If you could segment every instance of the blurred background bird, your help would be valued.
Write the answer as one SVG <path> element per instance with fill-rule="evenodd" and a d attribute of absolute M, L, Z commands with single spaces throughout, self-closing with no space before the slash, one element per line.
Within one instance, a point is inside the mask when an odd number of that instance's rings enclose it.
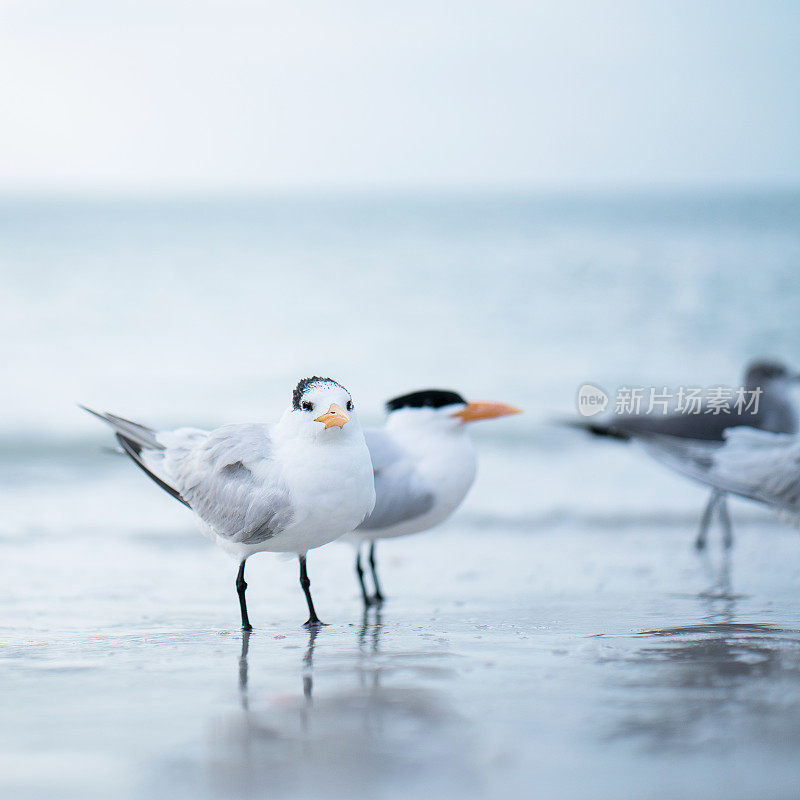
<path fill-rule="evenodd" d="M 793 384 L 800 380 L 799 375 L 777 360 L 759 359 L 748 364 L 744 372 L 742 401 L 732 409 L 727 406 L 711 407 L 707 398 L 688 408 L 670 414 L 649 413 L 627 414 L 615 413 L 603 420 L 569 420 L 568 425 L 584 429 L 595 435 L 627 441 L 642 439 L 649 442 L 653 434 L 707 443 L 701 450 L 705 452 L 722 445 L 726 429 L 748 427 L 776 433 L 795 433 L 797 429 L 797 411 L 790 393 Z M 733 542 L 732 528 L 724 490 L 721 486 L 712 486 L 712 491 L 702 514 L 699 531 L 695 543 L 698 550 L 706 546 L 708 531 L 715 509 L 723 527 L 725 547 L 730 547 Z"/>
<path fill-rule="evenodd" d="M 800 439 L 797 435 L 779 434 L 747 427 L 739 427 L 725 431 L 723 444 L 657 434 L 641 433 L 641 442 L 646 451 L 654 458 L 672 469 L 718 492 L 726 492 L 767 505 L 796 525 L 800 522 Z"/>

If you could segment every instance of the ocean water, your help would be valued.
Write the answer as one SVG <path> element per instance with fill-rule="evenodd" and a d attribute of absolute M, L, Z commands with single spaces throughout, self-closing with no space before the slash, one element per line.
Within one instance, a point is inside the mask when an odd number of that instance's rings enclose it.
<path fill-rule="evenodd" d="M 0 398 L 0 438 L 15 477 L 20 465 L 36 471 L 48 457 L 69 476 L 72 458 L 87 459 L 106 433 L 74 407 L 78 401 L 160 426 L 274 419 L 281 413 L 299 376 L 332 374 L 352 389 L 365 424 L 379 424 L 384 399 L 419 387 L 452 387 L 469 398 L 505 400 L 526 409 L 521 417 L 475 427 L 486 459 L 473 509 L 535 516 L 584 507 L 587 512 L 650 508 L 664 499 L 662 475 L 616 447 L 594 446 L 552 427 L 551 419 L 573 413 L 578 385 L 590 380 L 611 391 L 621 385 L 737 384 L 746 359 L 769 354 L 800 364 L 800 316 L 797 312 L 800 253 L 800 194 L 549 197 L 405 197 L 62 201 L 4 200 L 0 205 L 0 341 L 5 389 Z M 545 492 L 519 490 L 544 483 Z M 576 498 L 571 477 L 583 485 Z"/>
<path fill-rule="evenodd" d="M 755 505 L 731 504 L 740 542 L 731 555 L 699 559 L 689 548 L 705 493 L 628 447 L 588 439 L 553 422 L 574 413 L 576 388 L 587 380 L 603 387 L 736 384 L 748 358 L 769 354 L 800 367 L 800 194 L 766 192 L 736 195 L 436 196 L 44 200 L 5 198 L 0 203 L 0 357 L 4 376 L 0 405 L 0 663 L 8 696 L 3 706 L 0 783 L 20 797 L 64 797 L 317 796 L 321 792 L 394 798 L 416 788 L 449 797 L 502 796 L 540 781 L 551 797 L 690 797 L 698 785 L 708 797 L 782 796 L 800 777 L 785 750 L 800 732 L 800 634 L 796 629 L 798 536 Z M 318 606 L 330 625 L 313 640 L 297 626 L 303 615 L 294 566 L 265 554 L 253 560 L 248 577 L 257 630 L 246 643 L 237 630 L 232 564 L 196 533 L 184 510 L 108 449 L 109 434 L 75 406 L 80 402 L 159 426 L 273 420 L 286 408 L 298 377 L 328 373 L 351 388 L 364 424 L 379 424 L 385 399 L 416 388 L 439 387 L 520 406 L 526 414 L 474 426 L 480 476 L 463 506 L 438 532 L 385 545 L 384 568 L 391 599 L 379 616 L 361 617 L 347 546 L 333 544 L 309 558 Z"/>

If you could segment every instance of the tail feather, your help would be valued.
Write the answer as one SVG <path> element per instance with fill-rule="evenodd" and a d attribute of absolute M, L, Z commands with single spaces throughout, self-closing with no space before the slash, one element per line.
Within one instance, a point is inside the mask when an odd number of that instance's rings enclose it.
<path fill-rule="evenodd" d="M 109 413 L 95 411 L 85 406 L 79 404 L 79 407 L 96 417 L 113 428 L 116 433 L 139 445 L 143 448 L 155 450 L 163 450 L 164 446 L 157 439 L 157 432 L 143 425 Z"/>
<path fill-rule="evenodd" d="M 165 451 L 165 446 L 157 440 L 157 433 L 152 429 L 140 424 L 112 414 L 98 412 L 80 404 L 79 407 L 111 426 L 122 449 L 141 470 L 166 492 L 183 504 L 190 507 L 179 491 L 165 481 L 151 469 L 147 465 L 142 457 L 142 450 L 157 451 Z"/>
<path fill-rule="evenodd" d="M 116 438 L 125 452 L 143 472 L 165 491 L 177 500 L 190 508 L 188 502 L 181 496 L 180 492 L 166 482 L 152 471 L 143 461 L 141 457 L 141 453 L 142 447 L 136 442 L 129 439 L 120 433 L 116 433 Z"/>

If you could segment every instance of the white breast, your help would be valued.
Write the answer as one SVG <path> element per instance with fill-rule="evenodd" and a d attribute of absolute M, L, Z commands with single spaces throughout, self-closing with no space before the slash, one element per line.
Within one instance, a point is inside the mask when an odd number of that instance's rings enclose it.
<path fill-rule="evenodd" d="M 421 483 L 430 491 L 433 497 L 433 503 L 429 510 L 411 518 L 386 527 L 360 530 L 352 536 L 358 540 L 395 537 L 428 530 L 448 518 L 461 503 L 471 487 L 476 475 L 477 463 L 474 449 L 468 435 L 460 427 L 445 430 L 405 428 L 389 431 L 395 444 L 404 451 Z"/>
<path fill-rule="evenodd" d="M 356 527 L 373 507 L 375 499 L 371 459 L 362 436 L 346 443 L 338 442 L 326 446 L 310 442 L 293 443 L 291 447 L 278 445 L 276 456 L 280 462 L 282 477 L 291 495 L 295 513 L 291 523 L 281 535 L 265 543 L 264 549 L 276 552 L 304 552 L 334 540 Z"/>

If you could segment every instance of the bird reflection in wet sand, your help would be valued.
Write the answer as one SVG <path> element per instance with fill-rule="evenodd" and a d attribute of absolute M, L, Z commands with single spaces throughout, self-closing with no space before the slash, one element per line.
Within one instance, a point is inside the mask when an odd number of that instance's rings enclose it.
<path fill-rule="evenodd" d="M 306 701 L 309 705 L 312 699 L 313 687 L 313 679 L 312 675 L 313 667 L 313 657 L 316 638 L 319 632 L 317 628 L 312 628 L 309 633 L 309 637 L 307 647 L 303 659 L 303 694 Z"/>
<path fill-rule="evenodd" d="M 713 577 L 712 586 L 697 595 L 704 612 L 700 623 L 639 632 L 635 638 L 646 643 L 621 658 L 626 667 L 621 687 L 628 695 L 625 715 L 615 721 L 608 737 L 640 740 L 649 750 L 690 750 L 695 753 L 708 749 L 718 752 L 752 740 L 754 736 L 772 748 L 796 748 L 800 741 L 800 630 L 781 628 L 758 622 L 738 621 L 737 604 L 745 597 L 732 591 L 730 561 L 727 552 Z"/>
<path fill-rule="evenodd" d="M 358 643 L 360 656 L 359 665 L 360 682 L 363 687 L 367 682 L 367 678 L 371 677 L 372 686 L 378 687 L 382 670 L 374 662 L 380 651 L 380 638 L 382 630 L 382 614 L 381 607 L 377 605 L 363 607 L 362 620 L 359 630 Z"/>
<path fill-rule="evenodd" d="M 249 664 L 248 663 L 250 638 L 253 632 L 244 629 L 241 633 L 242 637 L 241 651 L 239 662 L 239 687 L 241 706 L 246 712 L 249 708 L 248 683 Z M 303 661 L 304 668 L 302 673 L 303 687 L 303 694 L 307 702 L 311 702 L 313 690 L 313 679 L 312 675 L 314 646 L 319 630 L 316 626 L 309 629 L 309 638 Z"/>
<path fill-rule="evenodd" d="M 239 662 L 239 687 L 241 706 L 245 711 L 249 709 L 248 686 L 249 665 L 248 660 L 250 638 L 253 632 L 244 629 L 241 633 L 242 637 L 241 651 Z M 309 635 L 308 644 L 303 659 L 303 670 L 302 674 L 303 688 L 303 694 L 307 702 L 312 700 L 313 684 L 312 670 L 313 666 L 313 654 L 316 639 L 320 628 L 314 627 L 309 629 Z"/>
<path fill-rule="evenodd" d="M 719 564 L 715 564 L 707 551 L 703 551 L 701 555 L 701 562 L 707 577 L 710 582 L 709 587 L 699 593 L 698 597 L 705 602 L 707 609 L 707 615 L 710 617 L 720 613 L 733 615 L 735 601 L 741 597 L 733 593 L 731 571 L 731 552 L 726 549 L 721 552 Z"/>
<path fill-rule="evenodd" d="M 241 702 L 243 709 L 247 710 L 249 706 L 248 699 L 248 665 L 249 643 L 252 632 L 249 630 L 242 630 L 242 641 L 240 658 L 239 663 L 239 687 Z"/>
<path fill-rule="evenodd" d="M 211 793 L 228 798 L 268 795 L 273 798 L 315 795 L 330 797 L 380 794 L 403 787 L 446 786 L 466 798 L 475 796 L 481 781 L 475 767 L 478 759 L 472 733 L 461 717 L 447 707 L 435 682 L 451 678 L 451 670 L 440 663 L 449 657 L 441 649 L 383 652 L 380 643 L 385 626 L 379 609 L 366 609 L 353 643 L 348 630 L 312 629 L 297 672 L 301 676 L 302 695 L 264 697 L 264 678 L 277 668 L 263 652 L 264 638 L 254 652 L 249 632 L 243 632 L 238 667 L 240 706 L 238 712 L 213 721 L 214 736 L 207 771 Z M 323 640 L 330 657 L 321 665 L 317 663 L 317 644 Z M 255 669 L 262 689 L 254 694 L 252 683 Z"/>

